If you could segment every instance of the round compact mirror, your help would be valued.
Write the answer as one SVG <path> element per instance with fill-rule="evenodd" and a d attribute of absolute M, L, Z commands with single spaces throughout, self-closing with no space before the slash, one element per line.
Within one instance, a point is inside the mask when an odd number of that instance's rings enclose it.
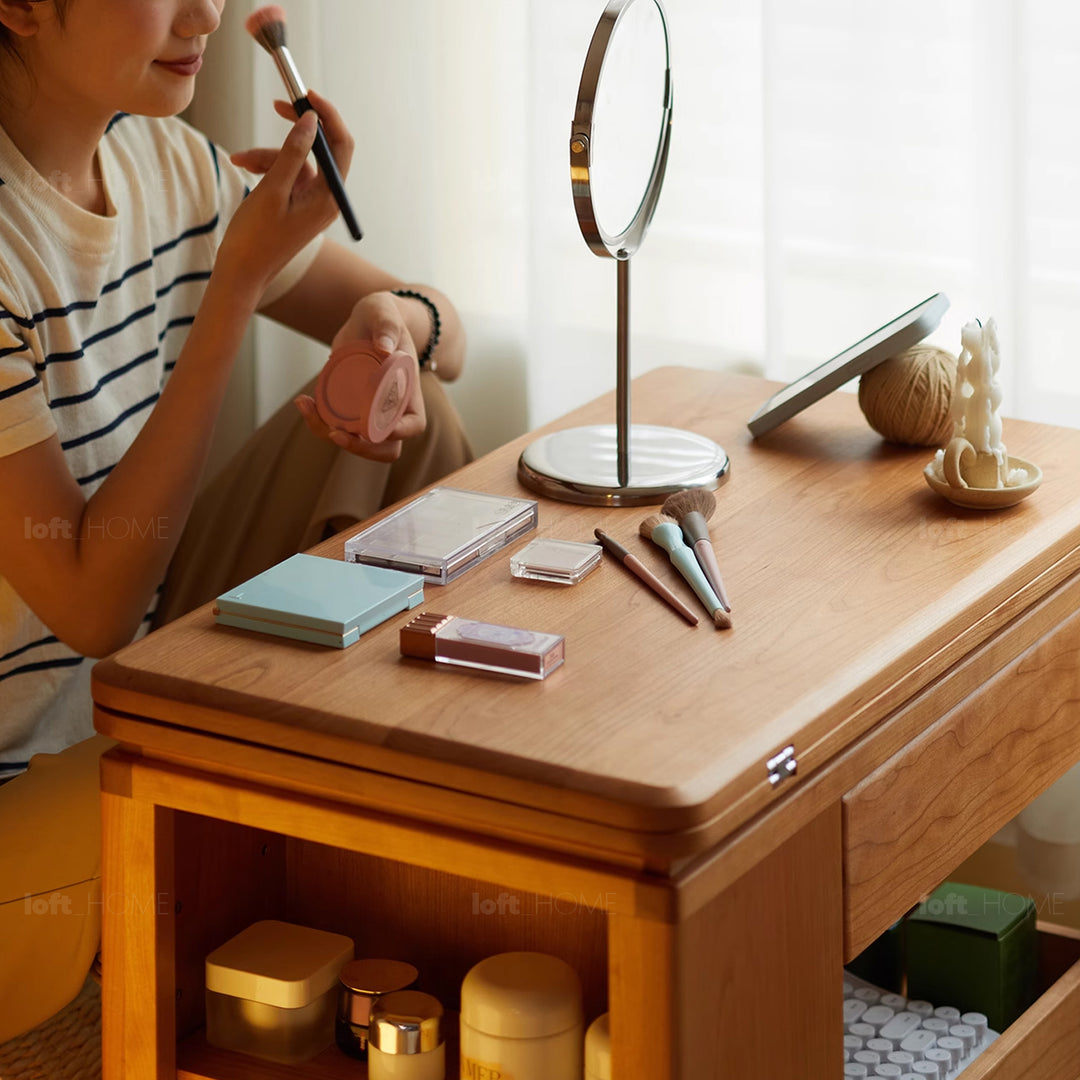
<path fill-rule="evenodd" d="M 520 455 L 518 477 L 530 489 L 560 500 L 593 505 L 643 505 L 662 501 L 667 494 L 689 487 L 716 487 L 730 465 L 723 449 L 704 436 L 671 428 L 631 424 L 629 344 L 630 332 L 629 261 L 642 242 L 658 202 L 667 162 L 673 99 L 667 23 L 661 0 L 609 0 L 593 35 L 583 69 L 570 139 L 571 188 L 575 210 L 584 240 L 597 255 L 617 260 L 617 375 L 615 424 L 563 430 L 535 441 Z"/>

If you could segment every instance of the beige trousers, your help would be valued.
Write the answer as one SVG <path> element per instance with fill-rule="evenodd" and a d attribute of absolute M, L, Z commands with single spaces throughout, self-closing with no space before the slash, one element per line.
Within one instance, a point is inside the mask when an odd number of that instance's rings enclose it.
<path fill-rule="evenodd" d="M 473 454 L 454 408 L 432 373 L 421 374 L 427 418 L 426 434 L 407 443 L 399 461 L 389 466 L 357 458 L 311 435 L 291 401 L 254 434 L 221 473 L 201 490 L 169 569 L 154 625 L 160 626 L 273 565 L 470 462 Z M 26 773 L 0 786 L 0 1043 L 39 1025 L 70 1002 L 80 991 L 99 946 L 101 922 L 99 756 L 112 742 L 98 735 L 59 754 L 34 756 Z"/>
<path fill-rule="evenodd" d="M 460 420 L 437 378 L 426 371 L 421 376 L 427 422 L 424 436 L 406 442 L 400 460 L 389 466 L 346 453 L 310 433 L 292 402 L 288 402 L 253 435 L 218 476 L 200 493 L 170 566 L 154 622 L 155 628 L 210 600 L 277 563 L 393 503 L 471 461 L 472 452 Z"/>

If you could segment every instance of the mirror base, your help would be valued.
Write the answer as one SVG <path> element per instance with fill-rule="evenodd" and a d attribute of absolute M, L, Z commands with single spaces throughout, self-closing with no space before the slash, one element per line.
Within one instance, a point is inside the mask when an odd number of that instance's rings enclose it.
<path fill-rule="evenodd" d="M 637 506 L 662 503 L 668 494 L 691 487 L 717 488 L 727 477 L 731 463 L 724 449 L 704 436 L 678 429 L 648 425 L 631 425 L 629 433 L 629 484 L 618 484 L 617 453 L 617 429 L 615 425 L 597 425 L 564 430 L 539 438 L 525 449 L 518 461 L 518 479 L 532 491 L 555 500 L 586 505 Z"/>

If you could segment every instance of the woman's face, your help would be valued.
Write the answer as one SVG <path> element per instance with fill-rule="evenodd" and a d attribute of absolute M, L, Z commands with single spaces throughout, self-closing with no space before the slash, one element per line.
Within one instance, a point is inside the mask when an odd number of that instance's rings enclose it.
<path fill-rule="evenodd" d="M 69 0 L 62 21 L 51 15 L 42 18 L 37 33 L 19 42 L 32 76 L 34 96 L 65 110 L 69 115 L 108 121 L 116 112 L 155 116 L 175 115 L 189 105 L 208 36 L 217 28 L 226 0 Z"/>

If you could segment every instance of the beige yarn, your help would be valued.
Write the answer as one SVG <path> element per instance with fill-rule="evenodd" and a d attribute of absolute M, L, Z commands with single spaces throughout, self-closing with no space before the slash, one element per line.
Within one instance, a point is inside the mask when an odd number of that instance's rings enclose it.
<path fill-rule="evenodd" d="M 932 345 L 920 344 L 874 367 L 860 377 L 858 396 L 859 404 L 871 427 L 890 442 L 918 446 L 943 446 L 951 436 L 953 425 L 950 408 L 957 367 L 957 358 L 947 351 Z"/>

